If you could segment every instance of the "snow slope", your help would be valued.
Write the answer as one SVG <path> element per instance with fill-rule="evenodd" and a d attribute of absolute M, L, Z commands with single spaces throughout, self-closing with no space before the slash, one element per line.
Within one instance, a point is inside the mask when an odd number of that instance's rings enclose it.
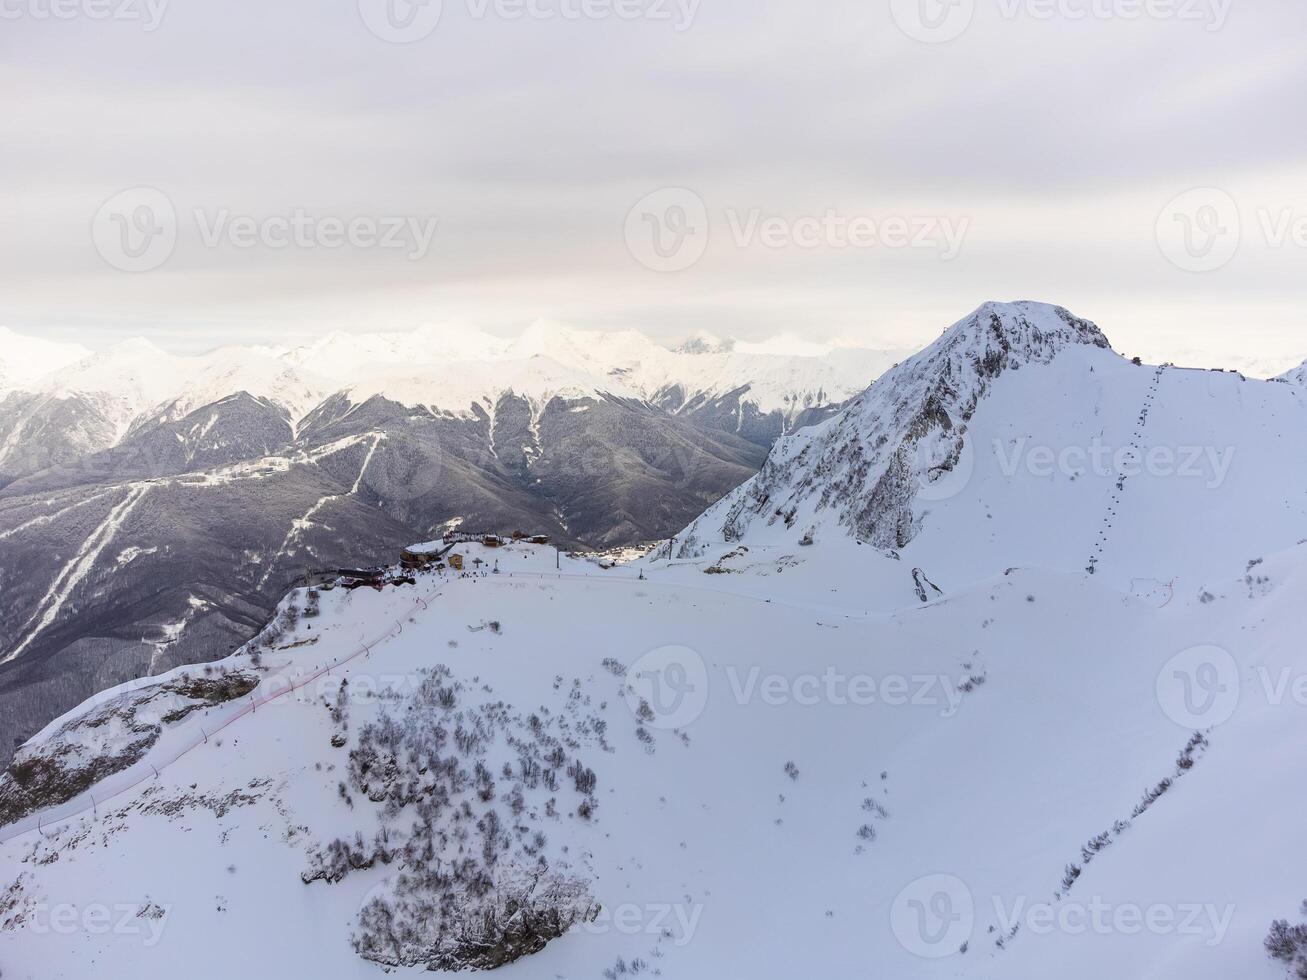
<path fill-rule="evenodd" d="M 579 794 L 526 792 L 523 826 L 546 835 L 545 855 L 584 877 L 604 913 L 504 971 L 505 976 L 590 977 L 639 960 L 666 976 L 1131 977 L 1277 977 L 1260 944 L 1272 918 L 1293 915 L 1306 869 L 1296 855 L 1295 791 L 1281 768 L 1305 748 L 1299 707 L 1267 702 L 1256 678 L 1297 670 L 1305 556 L 1299 548 L 1266 559 L 1267 586 L 1251 594 L 1236 573 L 1213 602 L 1179 601 L 1162 611 L 1082 577 L 1027 571 L 1002 575 L 925 608 L 885 614 L 816 610 L 775 582 L 770 603 L 680 570 L 602 570 L 573 561 L 556 574 L 547 548 L 483 553 L 502 573 L 474 579 L 425 576 L 416 587 L 328 594 L 311 631 L 302 625 L 265 659 L 263 695 L 281 691 L 388 630 L 367 652 L 214 732 L 240 705 L 197 712 L 171 728 L 133 771 L 146 781 L 82 816 L 7 840 L 4 860 L 18 880 L 0 937 L 0 961 L 10 977 L 83 977 L 93 968 L 130 976 L 380 976 L 380 969 L 350 949 L 360 907 L 398 872 L 384 865 L 349 873 L 338 885 L 302 882 L 317 847 L 333 837 L 373 836 L 385 811 L 351 790 L 352 806 L 339 791 L 350 749 L 386 705 L 402 710 L 436 664 L 447 664 L 465 706 L 504 703 L 508 713 L 572 720 L 577 752 L 598 777 L 590 820 L 575 815 Z M 1199 642 L 1229 649 L 1246 690 L 1237 712 L 1212 729 L 1180 779 L 1175 766 L 1194 730 L 1177 722 L 1165 670 L 1173 655 Z M 694 691 L 641 717 L 623 692 L 653 695 L 642 673 L 671 666 L 687 669 Z M 1128 819 L 1058 902 L 1066 864 L 1079 863 L 1082 845 Z M 508 815 L 516 778 L 499 778 L 513 754 L 502 741 L 490 754 L 498 808 Z M 329 702 L 349 679 L 347 745 L 336 749 Z M 914 898 L 937 910 L 943 894 L 957 916 L 916 929 Z M 1130 813 L 1163 777 L 1175 781 L 1140 817 Z M 111 909 L 118 927 L 100 930 L 85 910 Z M 218 935 L 227 937 L 218 956 L 196 956 Z M 1151 928 L 1131 927 L 1133 914 L 1148 914 Z M 51 908 L 70 908 L 56 930 Z M 1081 913 L 1108 923 L 1081 928 Z M 999 946 L 1013 921 L 1025 926 Z M 552 817 L 540 797 L 557 796 Z"/>
<path fill-rule="evenodd" d="M 1278 376 L 1273 380 L 1277 380 L 1300 387 L 1307 386 L 1307 361 L 1305 363 Z"/>

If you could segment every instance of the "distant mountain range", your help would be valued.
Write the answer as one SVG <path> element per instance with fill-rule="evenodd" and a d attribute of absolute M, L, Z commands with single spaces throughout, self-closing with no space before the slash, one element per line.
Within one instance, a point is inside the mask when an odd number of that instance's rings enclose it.
<path fill-rule="evenodd" d="M 0 758 L 49 719 L 101 688 L 181 664 L 219 657 L 258 631 L 287 587 L 313 569 L 393 560 L 400 546 L 454 528 L 544 533 L 562 547 L 598 549 L 663 539 L 754 473 L 777 437 L 828 417 L 901 356 L 903 352 L 844 349 L 819 356 L 793 356 L 703 336 L 668 349 L 636 333 L 589 333 L 540 323 L 513 341 L 465 328 L 428 328 L 405 334 L 331 334 L 301 349 L 227 348 L 196 356 L 173 355 L 139 339 L 97 353 L 5 332 L 0 336 L 0 588 Z"/>

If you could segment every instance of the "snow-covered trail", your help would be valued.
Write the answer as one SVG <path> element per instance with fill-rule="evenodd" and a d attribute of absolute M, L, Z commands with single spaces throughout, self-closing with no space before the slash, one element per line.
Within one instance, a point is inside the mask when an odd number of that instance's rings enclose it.
<path fill-rule="evenodd" d="M 104 498 L 111 494 L 114 490 L 108 490 L 83 498 L 70 505 L 52 513 L 39 516 L 0 533 L 0 542 L 32 528 L 46 525 L 52 523 L 61 517 L 88 504 Z"/>
<path fill-rule="evenodd" d="M 314 516 L 330 503 L 356 495 L 362 486 L 362 482 L 378 447 L 386 438 L 385 433 L 372 433 L 372 444 L 364 458 L 357 477 L 347 493 L 326 495 L 321 498 L 301 517 L 294 520 L 281 544 L 270 559 L 258 583 L 258 587 L 262 589 L 276 569 L 278 561 L 285 555 L 298 539 L 303 531 L 312 526 Z"/>
<path fill-rule="evenodd" d="M 367 660 L 341 666 L 320 687 L 243 716 L 220 738 L 154 778 L 87 820 L 8 844 L 34 902 L 155 901 L 169 910 L 166 935 L 146 951 L 134 935 L 89 936 L 78 942 L 26 933 L 0 935 L 0 953 L 16 976 L 81 978 L 89 968 L 142 977 L 233 975 L 372 978 L 384 975 L 349 947 L 361 903 L 397 869 L 376 866 L 329 888 L 303 885 L 307 841 L 289 830 L 305 826 L 314 845 L 374 829 L 368 802 L 339 802 L 342 756 L 324 700 L 347 677 L 354 692 L 348 729 L 355 733 L 439 662 L 486 690 L 477 696 L 525 710 L 561 710 L 574 681 L 605 726 L 612 750 L 586 756 L 600 778 L 596 824 L 549 823 L 549 844 L 580 856 L 598 899 L 608 910 L 682 908 L 697 925 L 685 942 L 659 941 L 659 931 L 580 930 L 504 971 L 505 977 L 599 977 L 620 958 L 654 963 L 667 977 L 890 977 L 901 980 L 953 977 L 1257 977 L 1266 924 L 1296 907 L 1301 877 L 1286 824 L 1248 834 L 1249 810 L 1293 797 L 1283 773 L 1252 765 L 1269 719 L 1255 705 L 1211 736 L 1212 751 L 1085 872 L 1066 908 L 1101 899 L 1115 909 L 1205 901 L 1238 909 L 1226 941 L 1158 933 L 1050 935 L 1028 927 L 1003 951 L 989 930 L 1025 903 L 1045 902 L 1085 840 L 1130 811 L 1143 789 L 1170 772 L 1190 730 L 1168 719 L 1157 703 L 1156 678 L 1175 650 L 1199 636 L 1236 652 L 1246 623 L 1294 611 L 1295 594 L 1161 615 L 1076 579 L 1021 572 L 895 621 L 815 633 L 809 615 L 744 597 L 719 602 L 678 599 L 658 582 L 564 568 L 562 583 L 507 556 L 501 575 L 449 580 L 441 602 Z M 630 666 L 662 644 L 682 645 L 704 659 L 708 674 L 699 716 L 684 722 L 685 741 L 658 725 L 645 742 L 606 657 Z M 923 875 L 951 874 L 972 898 L 971 952 L 945 963 L 920 958 L 901 945 L 891 917 L 899 896 Z M 286 655 L 319 659 L 357 646 L 358 631 L 386 628 L 411 600 L 409 589 L 328 593 L 312 629 L 320 643 Z M 876 702 L 807 701 L 803 680 L 826 672 L 875 680 Z M 1297 613 L 1270 637 L 1275 666 L 1290 656 Z M 944 684 L 975 670 L 988 680 L 951 704 Z M 214 933 L 239 937 L 220 960 L 193 957 Z M 251 780 L 266 784 L 266 798 L 213 814 L 208 802 L 259 796 Z M 779 700 L 749 681 L 753 669 L 786 682 Z M 18 865 L 34 847 L 38 857 L 63 849 L 55 863 Z M 910 679 L 913 695 L 895 703 L 893 678 Z M 1119 705 L 1121 724 L 1103 725 L 1102 704 Z M 718 593 L 743 583 L 734 577 L 693 591 Z M 502 620 L 503 633 L 468 630 L 489 619 Z M 918 704 L 918 679 L 936 680 Z"/>
<path fill-rule="evenodd" d="M 31 413 L 16 424 L 0 446 L 0 464 L 8 459 L 23 441 L 29 424 L 31 420 Z"/>
<path fill-rule="evenodd" d="M 19 632 L 29 631 L 26 637 L 9 653 L 0 660 L 0 664 L 7 663 L 15 659 L 55 620 L 64 604 L 76 588 L 92 570 L 100 556 L 135 508 L 151 489 L 152 484 L 133 484 L 124 499 L 112 509 L 106 518 L 87 539 L 78 553 L 57 576 L 31 616 Z"/>
<path fill-rule="evenodd" d="M 1111 537 L 1116 515 L 1116 510 L 1120 505 L 1130 477 L 1126 474 L 1121 474 L 1111 490 L 1108 504 L 1102 517 L 1099 533 L 1094 545 L 1094 552 L 1089 559 L 1086 570 L 1090 574 L 1095 574 L 1097 566 Z M 1135 423 L 1128 449 L 1128 465 L 1136 465 L 1141 458 L 1144 435 L 1165 371 L 1165 366 L 1158 366 L 1154 373 Z"/>

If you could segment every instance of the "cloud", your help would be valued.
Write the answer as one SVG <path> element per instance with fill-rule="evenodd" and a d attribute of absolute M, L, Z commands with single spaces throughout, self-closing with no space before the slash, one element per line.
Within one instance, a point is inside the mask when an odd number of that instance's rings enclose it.
<path fill-rule="evenodd" d="M 1038 298 L 1070 305 L 1140 347 L 1187 326 L 1203 349 L 1238 351 L 1239 339 L 1213 323 L 1255 306 L 1271 339 L 1297 335 L 1302 250 L 1246 242 L 1238 260 L 1204 279 L 1171 267 L 1154 242 L 1156 216 L 1176 194 L 1193 186 L 1223 187 L 1250 208 L 1304 209 L 1287 180 L 1269 198 L 1262 177 L 1301 170 L 1307 132 L 1294 125 L 1307 72 L 1294 44 L 1307 26 L 1307 7 L 1285 0 L 1233 7 L 1219 30 L 1177 18 L 1113 16 L 1112 0 L 1060 0 L 1051 7 L 1011 1 L 979 5 L 967 30 L 949 43 L 923 44 L 900 31 L 887 3 L 702 0 L 685 30 L 655 17 L 568 19 L 567 0 L 533 0 L 539 16 L 505 17 L 503 4 L 445 0 L 439 24 L 420 42 L 390 45 L 370 32 L 355 3 L 233 1 L 222 5 L 168 4 L 156 31 L 131 22 L 19 18 L 5 23 L 0 177 L 9 190 L 0 207 L 0 321 L 95 344 L 97 333 L 144 333 L 195 346 L 335 327 L 380 329 L 451 317 L 509 330 L 542 316 L 590 327 L 638 327 L 668 339 L 703 330 L 755 340 L 788 333 L 818 347 L 841 335 L 864 343 L 923 342 L 983 299 Z M 726 213 L 756 211 L 792 222 L 834 210 L 844 218 L 967 218 L 971 225 L 955 260 L 917 248 L 771 248 L 733 244 Z M 323 220 L 394 216 L 439 223 L 420 261 L 380 249 L 205 246 L 192 216 L 222 211 L 260 224 L 300 208 Z M 88 229 L 106 199 L 135 186 L 167 193 L 181 220 L 175 253 L 154 272 L 122 274 L 98 256 Z M 623 240 L 624 221 L 635 202 L 661 187 L 689 187 L 706 202 L 713 235 L 701 262 L 665 275 L 640 265 Z"/>

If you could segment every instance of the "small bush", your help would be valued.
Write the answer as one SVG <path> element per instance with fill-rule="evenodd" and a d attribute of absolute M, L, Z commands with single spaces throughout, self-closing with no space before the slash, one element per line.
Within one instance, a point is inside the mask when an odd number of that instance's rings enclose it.
<path fill-rule="evenodd" d="M 1264 942 L 1264 946 L 1269 956 L 1292 967 L 1292 975 L 1301 978 L 1307 978 L 1307 925 L 1290 925 L 1287 920 L 1275 920 L 1271 925 Z M 1307 918 L 1307 900 L 1300 907 L 1300 914 Z"/>

